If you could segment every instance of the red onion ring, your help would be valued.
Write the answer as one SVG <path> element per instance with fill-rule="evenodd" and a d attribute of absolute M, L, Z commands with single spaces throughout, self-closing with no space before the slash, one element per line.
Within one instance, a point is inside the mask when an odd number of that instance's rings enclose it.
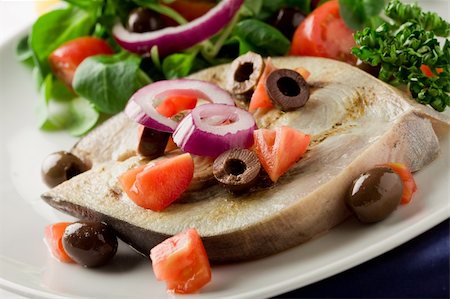
<path fill-rule="evenodd" d="M 130 32 L 124 28 L 120 21 L 115 24 L 112 30 L 113 37 L 121 47 L 129 51 L 142 54 L 149 53 L 153 46 L 157 46 L 159 55 L 163 56 L 189 48 L 207 39 L 215 34 L 228 24 L 244 2 L 243 0 L 223 0 L 204 15 L 186 24 L 173 27 L 167 27 L 156 31 L 141 33 L 136 33 Z"/>
<path fill-rule="evenodd" d="M 253 116 L 247 111 L 237 107 L 218 104 L 206 104 L 194 108 L 180 123 L 173 134 L 173 141 L 184 151 L 195 155 L 216 157 L 227 150 L 234 148 L 250 148 L 253 144 L 253 131 L 257 128 Z"/>
<path fill-rule="evenodd" d="M 228 92 L 216 85 L 205 81 L 189 79 L 178 79 L 174 80 L 165 80 L 156 82 L 143 87 L 136 92 L 130 99 L 125 109 L 125 113 L 133 120 L 147 127 L 157 130 L 171 133 L 175 131 L 177 124 L 175 121 L 158 113 L 156 108 L 167 96 L 182 95 L 193 96 L 214 103 L 233 106 L 235 105 L 234 100 Z"/>

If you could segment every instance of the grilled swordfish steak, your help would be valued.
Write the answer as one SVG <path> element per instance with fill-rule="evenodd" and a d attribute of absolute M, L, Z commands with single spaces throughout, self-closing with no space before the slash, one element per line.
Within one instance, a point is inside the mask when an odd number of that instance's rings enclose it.
<path fill-rule="evenodd" d="M 433 128 L 441 127 L 448 131 L 449 120 L 426 107 L 415 104 L 399 91 L 356 68 L 340 62 L 319 58 L 284 57 L 273 59 L 274 65 L 280 68 L 291 68 L 304 67 L 312 73 L 308 80 L 311 88 L 310 99 L 304 107 L 292 112 L 282 112 L 276 109 L 264 113 L 256 112 L 255 117 L 259 127 L 272 128 L 287 125 L 311 135 L 312 141 L 305 156 L 272 187 L 260 189 L 240 196 L 233 196 L 217 185 L 207 186 L 187 192 L 182 199 L 161 212 L 154 212 L 135 205 L 121 189 L 117 178 L 127 170 L 146 161 L 138 157 L 135 152 L 137 141 L 136 125 L 123 114 L 117 115 L 79 141 L 71 151 L 91 165 L 92 169 L 65 182 L 42 195 L 43 199 L 53 207 L 79 218 L 106 222 L 114 228 L 122 240 L 147 256 L 151 248 L 168 237 L 192 227 L 197 229 L 202 238 L 211 262 L 234 262 L 264 257 L 300 244 L 342 222 L 349 214 L 344 202 L 345 195 L 352 181 L 361 173 L 379 164 L 392 161 L 405 163 L 413 172 L 419 170 L 436 158 L 439 152 L 439 141 Z M 222 65 L 194 74 L 192 78 L 207 80 L 225 87 L 229 65 Z"/>

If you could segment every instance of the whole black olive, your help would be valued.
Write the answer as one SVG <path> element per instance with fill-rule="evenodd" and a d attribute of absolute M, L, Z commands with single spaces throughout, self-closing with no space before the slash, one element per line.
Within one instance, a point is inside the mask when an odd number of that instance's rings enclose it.
<path fill-rule="evenodd" d="M 360 175 L 353 183 L 346 199 L 346 203 L 351 210 L 355 213 L 357 218 L 362 222 L 369 223 L 380 221 L 389 216 L 396 208 L 399 204 L 402 196 L 402 191 L 403 189 L 402 182 L 399 176 L 389 168 L 385 167 L 376 167 Z"/>
<path fill-rule="evenodd" d="M 101 222 L 87 222 L 79 221 L 67 226 L 62 237 L 62 243 L 65 251 L 75 262 L 86 267 L 96 267 L 106 264 L 115 254 L 117 250 L 118 244 L 117 238 L 114 232 L 105 224 Z"/>
<path fill-rule="evenodd" d="M 64 151 L 61 151 L 50 154 L 44 160 L 42 164 L 41 171 L 42 177 L 44 181 L 49 187 L 53 187 L 79 174 L 88 170 L 89 169 L 86 164 L 82 162 L 79 158 L 72 154 L 68 152 Z"/>
<path fill-rule="evenodd" d="M 294 33 L 298 26 L 302 23 L 306 16 L 296 7 L 286 7 L 280 9 L 277 14 L 275 19 L 272 23 L 272 25 L 282 32 L 288 39 L 292 39 Z"/>
<path fill-rule="evenodd" d="M 297 109 L 305 105 L 309 98 L 309 87 L 304 78 L 296 71 L 288 69 L 279 69 L 272 72 L 268 77 L 266 83 L 266 90 L 273 103 L 282 111 L 289 111 Z"/>
<path fill-rule="evenodd" d="M 163 28 L 164 26 L 160 16 L 155 12 L 149 9 L 140 7 L 131 11 L 129 15 L 128 20 L 127 27 L 129 31 L 137 33 L 142 33 L 146 32 L 155 31 Z"/>
<path fill-rule="evenodd" d="M 264 61 L 262 57 L 258 54 L 251 52 L 249 52 L 235 59 L 231 64 L 231 68 L 229 80 L 229 89 L 232 93 L 237 94 L 245 94 L 251 92 L 255 87 L 258 81 L 261 76 L 264 69 Z"/>
<path fill-rule="evenodd" d="M 232 149 L 223 153 L 217 157 L 213 164 L 213 172 L 214 176 L 219 182 L 223 186 L 232 193 L 239 193 L 247 190 L 255 184 L 258 178 L 261 168 L 260 163 L 256 155 L 253 151 L 246 149 Z"/>
<path fill-rule="evenodd" d="M 163 155 L 169 138 L 170 137 L 170 133 L 159 131 L 146 127 L 142 126 L 140 129 L 138 138 L 139 138 L 137 149 L 137 153 L 150 159 L 154 159 L 159 157 Z"/>

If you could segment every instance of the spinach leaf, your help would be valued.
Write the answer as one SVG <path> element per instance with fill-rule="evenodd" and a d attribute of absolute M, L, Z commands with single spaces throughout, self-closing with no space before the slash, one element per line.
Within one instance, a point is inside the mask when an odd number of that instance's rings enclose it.
<path fill-rule="evenodd" d="M 141 61 L 141 57 L 125 52 L 110 56 L 95 56 L 85 59 L 78 67 L 74 76 L 73 85 L 75 92 L 93 103 L 98 110 L 107 114 L 114 114 L 123 110 L 130 97 L 136 90 L 150 82 L 149 78 L 139 67 Z"/>
<path fill-rule="evenodd" d="M 64 83 L 56 80 L 50 73 L 43 82 L 41 89 L 42 95 L 38 103 L 37 108 L 38 125 L 41 129 L 49 131 L 67 129 L 71 135 L 78 136 L 84 134 L 96 124 L 99 117 L 99 113 L 94 108 L 87 100 L 77 97 L 65 87 Z"/>
<path fill-rule="evenodd" d="M 290 46 L 290 41 L 279 31 L 275 28 L 261 21 L 254 19 L 246 19 L 236 24 L 233 33 L 255 51 L 265 56 L 278 56 L 286 54 Z"/>
<path fill-rule="evenodd" d="M 30 67 L 34 67 L 33 54 L 33 53 L 29 45 L 29 35 L 25 36 L 21 39 L 20 40 L 16 47 L 16 56 L 19 61 L 26 65 Z"/>
<path fill-rule="evenodd" d="M 172 79 L 184 77 L 188 75 L 193 67 L 193 63 L 195 59 L 197 53 L 176 53 L 166 57 L 163 62 L 162 66 L 162 70 L 164 75 L 167 79 Z"/>
<path fill-rule="evenodd" d="M 30 38 L 30 45 L 34 55 L 35 61 L 39 68 L 43 77 L 45 77 L 49 73 L 48 56 L 63 43 L 68 41 L 77 37 L 88 35 L 92 30 L 96 20 L 89 14 L 84 11 L 74 7 L 69 7 L 64 9 L 55 10 L 43 15 L 36 21 L 32 27 Z"/>
<path fill-rule="evenodd" d="M 380 13 L 386 5 L 387 0 L 339 0 L 340 14 L 345 22 L 350 28 L 355 29 L 361 29 L 367 26 L 370 27 L 374 27 L 371 25 L 378 24 L 378 17 Z"/>

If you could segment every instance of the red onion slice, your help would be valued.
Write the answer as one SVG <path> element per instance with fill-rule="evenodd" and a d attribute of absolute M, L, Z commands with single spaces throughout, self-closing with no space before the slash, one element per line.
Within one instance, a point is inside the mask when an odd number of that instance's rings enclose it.
<path fill-rule="evenodd" d="M 180 122 L 173 135 L 174 142 L 184 151 L 195 155 L 216 157 L 227 150 L 234 148 L 250 148 L 253 144 L 253 131 L 257 128 L 253 116 L 248 111 L 232 106 L 228 106 L 217 104 L 205 104 L 195 108 Z"/>
<path fill-rule="evenodd" d="M 243 0 L 223 0 L 204 15 L 186 24 L 173 27 L 168 27 L 155 31 L 143 33 L 136 33 L 130 32 L 124 28 L 120 21 L 115 24 L 112 30 L 113 36 L 120 46 L 129 51 L 142 54 L 149 53 L 153 46 L 157 46 L 159 55 L 163 56 L 189 48 L 207 39 L 215 34 L 228 24 L 244 2 Z"/>
<path fill-rule="evenodd" d="M 235 104 L 233 99 L 229 93 L 215 84 L 200 80 L 186 79 L 178 79 L 174 80 L 165 80 L 156 82 L 148 85 L 138 90 L 130 99 L 126 107 L 125 112 L 130 118 L 147 127 L 157 130 L 173 133 L 177 126 L 177 122 L 158 113 L 156 108 L 167 96 L 183 95 L 192 96 L 209 101 L 213 103 L 234 106 Z"/>

